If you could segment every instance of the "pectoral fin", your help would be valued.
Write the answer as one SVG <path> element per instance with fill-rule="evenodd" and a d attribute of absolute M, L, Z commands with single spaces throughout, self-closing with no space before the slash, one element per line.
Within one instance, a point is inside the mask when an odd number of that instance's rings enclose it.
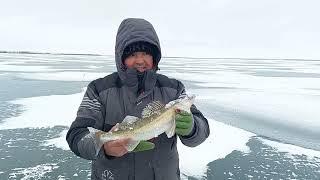
<path fill-rule="evenodd" d="M 140 142 L 141 141 L 138 141 L 130 140 L 126 148 L 128 148 L 126 149 L 130 152 L 134 150 Z"/>
<path fill-rule="evenodd" d="M 165 132 L 168 138 L 170 138 L 174 136 L 175 132 L 175 126 L 176 128 L 175 124 L 175 120 L 174 118 L 171 122 L 169 127 Z"/>

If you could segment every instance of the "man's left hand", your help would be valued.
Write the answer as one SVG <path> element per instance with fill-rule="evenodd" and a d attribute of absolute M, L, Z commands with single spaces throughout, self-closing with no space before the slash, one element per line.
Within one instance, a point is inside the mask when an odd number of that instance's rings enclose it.
<path fill-rule="evenodd" d="M 151 142 L 147 141 L 140 141 L 140 142 L 137 146 L 133 151 L 134 152 L 140 152 L 150 150 L 154 148 L 155 146 L 155 144 Z"/>
<path fill-rule="evenodd" d="M 175 131 L 177 135 L 180 135 L 185 136 L 190 135 L 190 134 L 192 131 L 194 121 L 191 113 L 189 113 L 185 111 L 177 110 L 176 113 L 176 117 L 175 121 L 176 123 L 176 127 Z"/>

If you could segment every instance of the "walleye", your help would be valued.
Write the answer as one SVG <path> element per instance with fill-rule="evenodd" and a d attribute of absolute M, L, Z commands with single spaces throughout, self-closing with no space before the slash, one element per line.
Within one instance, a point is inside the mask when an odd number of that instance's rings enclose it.
<path fill-rule="evenodd" d="M 106 132 L 89 127 L 90 134 L 94 139 L 97 151 L 97 154 L 104 143 L 109 141 L 128 138 L 131 139 L 127 147 L 126 147 L 128 151 L 133 151 L 140 141 L 144 140 L 148 140 L 158 136 L 165 132 L 168 138 L 171 138 L 175 133 L 175 117 L 177 109 L 185 111 L 190 113 L 190 108 L 194 101 L 195 97 L 194 95 L 190 96 L 186 95 L 182 97 L 172 101 L 165 105 L 157 101 L 152 102 L 143 109 L 141 119 L 133 116 L 126 116 L 124 120 L 118 125 L 114 131 Z"/>

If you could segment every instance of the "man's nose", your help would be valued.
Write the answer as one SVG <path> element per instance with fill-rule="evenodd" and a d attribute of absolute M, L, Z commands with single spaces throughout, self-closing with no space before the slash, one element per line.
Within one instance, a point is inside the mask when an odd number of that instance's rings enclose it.
<path fill-rule="evenodd" d="M 145 63 L 144 62 L 144 56 L 142 55 L 137 55 L 136 59 L 136 63 L 139 64 Z"/>

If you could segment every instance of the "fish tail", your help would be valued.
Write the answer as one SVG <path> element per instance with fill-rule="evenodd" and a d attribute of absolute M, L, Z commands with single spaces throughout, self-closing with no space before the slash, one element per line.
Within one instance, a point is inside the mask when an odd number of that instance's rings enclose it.
<path fill-rule="evenodd" d="M 88 127 L 88 129 L 90 133 L 89 133 L 92 138 L 93 138 L 95 146 L 96 152 L 96 156 L 98 156 L 100 150 L 104 143 L 101 139 L 101 135 L 103 132 L 103 131 L 96 129 L 92 127 Z"/>

